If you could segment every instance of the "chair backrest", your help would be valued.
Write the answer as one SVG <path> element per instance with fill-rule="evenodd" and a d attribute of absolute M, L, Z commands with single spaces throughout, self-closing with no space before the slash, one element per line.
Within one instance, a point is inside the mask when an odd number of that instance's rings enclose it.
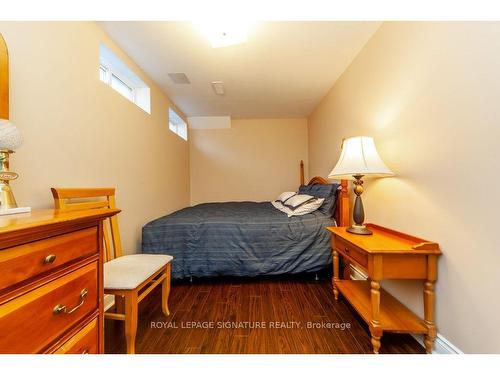
<path fill-rule="evenodd" d="M 72 211 L 105 208 L 116 208 L 115 193 L 115 188 L 51 188 L 52 194 L 54 198 L 55 208 L 64 211 Z M 105 257 L 107 261 L 122 256 L 121 240 L 118 225 L 117 214 L 103 221 L 103 243 L 105 251 Z"/>

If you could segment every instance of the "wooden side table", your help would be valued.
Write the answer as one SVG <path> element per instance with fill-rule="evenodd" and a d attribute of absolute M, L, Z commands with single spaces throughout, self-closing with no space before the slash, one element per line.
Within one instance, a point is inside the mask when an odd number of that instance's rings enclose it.
<path fill-rule="evenodd" d="M 384 332 L 424 334 L 424 342 L 427 353 L 432 353 L 433 346 L 437 331 L 434 321 L 434 284 L 437 279 L 437 260 L 441 252 L 437 243 L 431 242 L 373 224 L 366 224 L 373 231 L 373 235 L 358 235 L 347 232 L 345 227 L 327 227 L 332 234 L 333 270 L 333 292 L 336 301 L 340 292 L 369 326 L 374 354 L 378 354 L 380 347 L 380 340 Z M 407 279 L 424 280 L 423 294 L 424 310 L 424 318 L 421 319 L 395 298 L 380 287 L 380 281 L 385 279 Z M 339 254 L 349 262 L 357 264 L 367 272 L 369 280 L 365 281 L 353 280 L 340 280 L 339 275 Z"/>

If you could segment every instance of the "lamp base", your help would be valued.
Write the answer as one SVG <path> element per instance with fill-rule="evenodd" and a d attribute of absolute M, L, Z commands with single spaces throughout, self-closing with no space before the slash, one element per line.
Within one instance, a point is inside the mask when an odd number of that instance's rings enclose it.
<path fill-rule="evenodd" d="M 9 182 L 18 178 L 18 174 L 14 172 L 9 171 L 9 156 L 15 151 L 4 149 L 0 149 L 0 210 L 12 209 L 18 207 L 11 188 Z"/>
<path fill-rule="evenodd" d="M 367 226 L 363 225 L 352 225 L 346 229 L 348 232 L 359 235 L 372 235 L 373 233 L 372 231 L 365 227 Z"/>
<path fill-rule="evenodd" d="M 355 179 L 354 184 L 354 191 L 356 195 L 355 203 L 353 211 L 353 216 L 354 224 L 346 229 L 348 232 L 359 235 L 371 235 L 372 233 L 363 223 L 365 218 L 363 205 L 361 195 L 363 192 L 363 181 L 362 179 L 363 175 L 352 175 Z"/>

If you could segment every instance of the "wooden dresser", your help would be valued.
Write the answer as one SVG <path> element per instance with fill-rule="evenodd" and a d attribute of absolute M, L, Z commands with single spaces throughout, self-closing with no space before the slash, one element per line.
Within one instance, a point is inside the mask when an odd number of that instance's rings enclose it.
<path fill-rule="evenodd" d="M 103 289 L 102 220 L 115 214 L 120 210 L 100 209 L 61 213 L 56 210 L 34 210 L 32 213 L 0 216 L 0 353 L 103 353 Z"/>
<path fill-rule="evenodd" d="M 437 332 L 434 320 L 434 284 L 437 279 L 437 261 L 441 253 L 438 244 L 373 224 L 367 224 L 373 235 L 358 235 L 347 232 L 345 227 L 330 227 L 326 228 L 332 233 L 332 245 L 334 276 L 333 281 L 333 290 L 336 301 L 340 292 L 359 314 L 368 325 L 372 336 L 371 340 L 374 353 L 378 353 L 383 332 L 423 334 L 427 353 L 431 353 Z M 380 287 L 380 281 L 388 279 L 423 280 L 424 319 L 420 318 L 395 298 Z M 339 279 L 339 254 L 348 262 L 353 263 L 365 270 L 369 277 L 368 281 L 343 280 Z"/>

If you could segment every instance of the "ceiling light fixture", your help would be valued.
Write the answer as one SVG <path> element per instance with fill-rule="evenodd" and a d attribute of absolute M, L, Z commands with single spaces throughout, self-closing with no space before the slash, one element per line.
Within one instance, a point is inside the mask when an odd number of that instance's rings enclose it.
<path fill-rule="evenodd" d="M 201 21 L 193 21 L 194 26 L 198 29 L 201 34 L 210 41 L 212 48 L 218 48 L 241 44 L 247 42 L 249 30 L 252 22 L 241 20 L 211 20 L 209 21 L 205 20 Z"/>

